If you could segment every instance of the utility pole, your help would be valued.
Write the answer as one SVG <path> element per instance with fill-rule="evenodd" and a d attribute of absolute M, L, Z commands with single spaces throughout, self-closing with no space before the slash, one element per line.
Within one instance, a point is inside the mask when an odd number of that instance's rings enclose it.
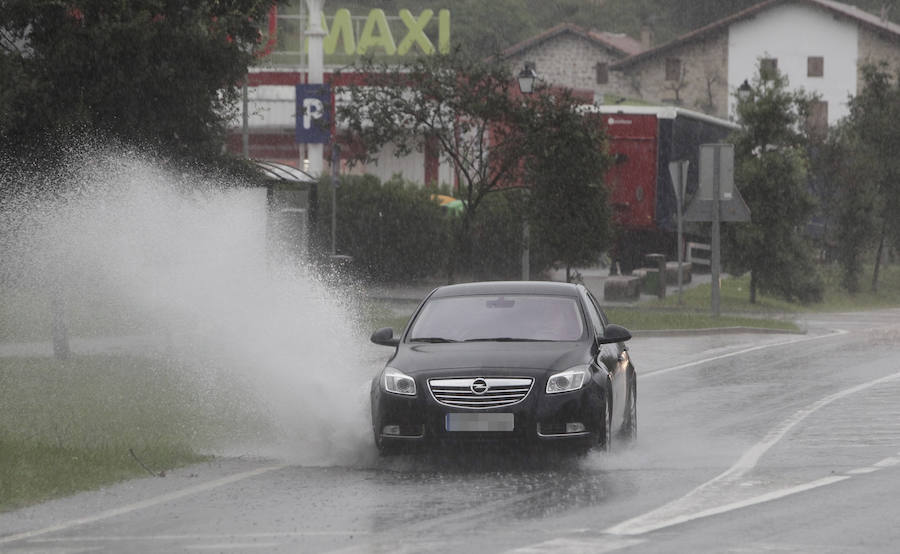
<path fill-rule="evenodd" d="M 720 210 L 721 198 L 721 180 L 720 176 L 721 168 L 721 149 L 716 147 L 713 151 L 713 170 L 712 181 L 713 189 L 712 200 L 713 204 L 712 213 L 711 250 L 711 300 L 713 317 L 721 316 L 720 299 L 720 269 L 721 259 L 720 250 L 721 246 L 720 229 L 721 214 Z"/>
<path fill-rule="evenodd" d="M 322 10 L 326 0 L 306 0 L 309 15 L 308 28 L 306 32 L 308 39 L 307 70 L 308 84 L 323 84 L 324 78 L 324 62 L 323 41 L 326 34 L 321 24 Z M 323 171 L 323 143 L 311 143 L 306 145 L 309 164 L 308 171 L 314 176 L 318 177 Z"/>

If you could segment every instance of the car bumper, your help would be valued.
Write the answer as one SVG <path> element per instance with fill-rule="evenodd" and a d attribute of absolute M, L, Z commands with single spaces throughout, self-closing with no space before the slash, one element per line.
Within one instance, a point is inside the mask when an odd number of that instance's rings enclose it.
<path fill-rule="evenodd" d="M 428 446 L 455 445 L 476 443 L 533 446 L 538 445 L 588 447 L 597 441 L 597 424 L 602 415 L 602 397 L 594 383 L 577 391 L 547 395 L 537 389 L 537 382 L 535 387 L 523 401 L 503 408 L 469 409 L 448 406 L 438 402 L 426 391 L 420 389 L 415 397 L 387 393 L 375 384 L 372 391 L 372 422 L 376 438 L 383 445 Z M 483 419 L 489 429 L 492 421 L 497 421 L 497 417 L 490 414 L 512 414 L 512 429 L 502 431 L 480 430 L 448 430 L 448 414 L 481 414 L 467 419 Z M 501 421 L 510 416 L 500 416 Z"/>

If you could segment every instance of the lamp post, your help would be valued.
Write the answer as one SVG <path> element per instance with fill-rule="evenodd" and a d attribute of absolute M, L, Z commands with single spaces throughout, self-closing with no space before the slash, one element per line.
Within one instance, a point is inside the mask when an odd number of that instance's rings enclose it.
<path fill-rule="evenodd" d="M 747 79 L 745 79 L 741 85 L 737 89 L 737 96 L 740 101 L 745 101 L 749 99 L 752 89 Z"/>
<path fill-rule="evenodd" d="M 533 93 L 534 89 L 534 84 L 538 77 L 532 62 L 526 62 L 523 68 L 519 73 L 517 77 L 518 82 L 521 94 L 529 95 Z"/>
<path fill-rule="evenodd" d="M 534 68 L 534 64 L 530 62 L 526 62 L 523 68 L 517 76 L 517 79 L 520 91 L 523 95 L 529 95 L 533 94 L 535 82 L 538 77 Z M 530 234 L 527 216 L 523 220 L 523 245 L 521 265 L 521 270 L 522 280 L 530 280 L 530 248 L 529 250 Z"/>

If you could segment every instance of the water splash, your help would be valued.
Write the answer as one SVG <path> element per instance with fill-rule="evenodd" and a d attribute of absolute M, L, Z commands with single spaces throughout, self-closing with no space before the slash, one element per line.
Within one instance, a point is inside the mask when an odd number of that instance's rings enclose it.
<path fill-rule="evenodd" d="M 3 287 L 37 292 L 60 291 L 68 301 L 70 328 L 104 336 L 112 343 L 126 335 L 153 338 L 128 344 L 148 355 L 169 358 L 191 373 L 191 382 L 199 389 L 198 400 L 210 404 L 235 402 L 234 391 L 240 391 L 238 404 L 218 407 L 238 417 L 264 419 L 267 427 L 250 438 L 236 430 L 232 439 L 215 446 L 216 453 L 275 456 L 303 464 L 357 464 L 371 456 L 367 387 L 373 369 L 365 361 L 365 341 L 357 325 L 358 311 L 349 291 L 327 286 L 311 269 L 286 256 L 273 255 L 267 244 L 265 189 L 224 182 L 222 178 L 170 171 L 148 156 L 118 148 L 81 148 L 72 155 L 63 174 L 39 175 L 46 194 L 5 201 L 2 235 Z"/>

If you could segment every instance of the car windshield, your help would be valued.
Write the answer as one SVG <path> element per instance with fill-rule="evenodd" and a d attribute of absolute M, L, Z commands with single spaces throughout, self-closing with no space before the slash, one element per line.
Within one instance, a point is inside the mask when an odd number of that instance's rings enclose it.
<path fill-rule="evenodd" d="M 527 295 L 517 294 L 500 296 L 477 295 L 434 298 L 428 301 L 415 321 L 409 336 L 410 341 L 428 342 L 495 341 L 577 341 L 584 335 L 584 325 L 581 310 L 575 298 L 560 296 Z"/>

